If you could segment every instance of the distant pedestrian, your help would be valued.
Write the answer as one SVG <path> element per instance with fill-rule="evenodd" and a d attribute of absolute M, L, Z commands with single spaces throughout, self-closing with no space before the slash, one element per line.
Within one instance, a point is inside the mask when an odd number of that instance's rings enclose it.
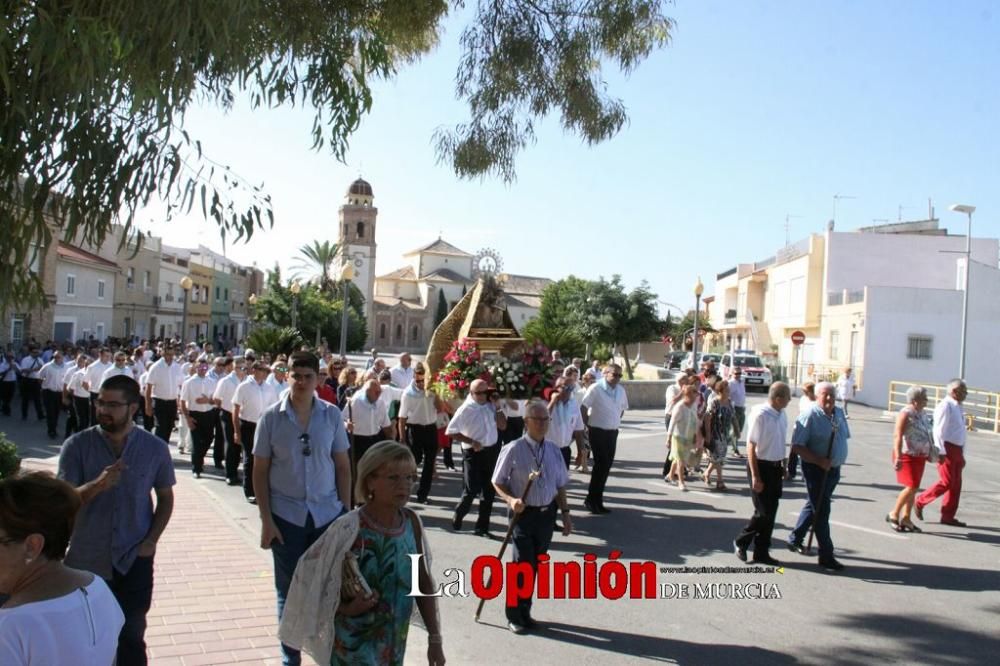
<path fill-rule="evenodd" d="M 734 410 L 732 447 L 734 454 L 738 457 L 742 457 L 738 447 L 739 440 L 742 435 L 746 417 L 746 387 L 744 382 L 743 371 L 742 367 L 736 366 L 733 370 L 731 376 L 728 381 L 729 387 L 729 395 Z"/>
<path fill-rule="evenodd" d="M 709 485 L 713 470 L 716 475 L 715 490 L 721 491 L 726 489 L 722 474 L 726 459 L 733 437 L 733 424 L 735 413 L 729 398 L 729 383 L 722 379 L 716 379 L 713 388 L 713 392 L 708 402 L 704 419 L 704 428 L 706 435 L 706 450 L 708 454 L 709 462 L 703 477 L 704 482 Z"/>
<path fill-rule="evenodd" d="M 463 493 L 453 515 L 452 526 L 456 531 L 461 530 L 463 520 L 477 496 L 481 496 L 475 530 L 475 535 L 488 537 L 495 492 L 492 479 L 500 449 L 498 432 L 506 427 L 506 418 L 499 402 L 499 396 L 491 392 L 487 382 L 478 378 L 471 383 L 469 395 L 450 420 L 446 430 L 447 435 L 461 443 L 463 459 Z"/>
<path fill-rule="evenodd" d="M 155 434 L 165 442 L 169 442 L 177 417 L 179 391 L 184 378 L 181 372 L 180 364 L 175 360 L 173 348 L 165 347 L 161 358 L 151 365 L 146 378 L 145 395 L 145 412 L 148 417 L 155 417 Z"/>
<path fill-rule="evenodd" d="M 11 404 L 17 387 L 18 375 L 16 367 L 16 362 L 12 353 L 0 350 L 0 411 L 5 416 L 11 416 Z"/>
<path fill-rule="evenodd" d="M 251 374 L 237 387 L 233 399 L 233 408 L 234 436 L 236 443 L 242 446 L 244 465 L 244 494 L 249 503 L 256 503 L 254 492 L 253 477 L 254 459 L 252 454 L 258 423 L 265 410 L 276 402 L 272 389 L 265 383 L 270 370 L 268 364 L 263 361 L 254 361 Z"/>
<path fill-rule="evenodd" d="M 446 409 L 445 403 L 432 391 L 426 390 L 426 378 L 428 374 L 422 363 L 416 365 L 412 382 L 402 394 L 398 422 L 401 441 L 408 443 L 417 465 L 422 465 L 416 500 L 423 504 L 429 503 L 429 494 L 432 482 L 438 447 L 437 430 L 437 413 Z"/>
<path fill-rule="evenodd" d="M 34 407 L 38 420 L 41 421 L 46 419 L 41 396 L 41 386 L 40 371 L 44 364 L 37 347 L 30 347 L 27 355 L 21 359 L 18 369 L 18 374 L 20 378 L 21 402 L 21 410 L 22 420 L 27 420 L 30 405 Z"/>
<path fill-rule="evenodd" d="M 851 368 L 847 366 L 837 380 L 836 384 L 837 396 L 844 414 L 844 418 L 849 418 L 848 411 L 848 403 L 855 396 L 857 389 Z"/>
<path fill-rule="evenodd" d="M 817 397 L 815 391 L 816 383 L 810 379 L 803 384 L 803 393 L 799 400 L 798 409 L 798 417 L 812 410 L 816 405 Z M 799 456 L 794 450 L 789 453 L 787 471 L 787 475 L 789 480 L 795 479 L 798 472 Z"/>
<path fill-rule="evenodd" d="M 589 388 L 583 399 L 582 406 L 588 410 L 585 420 L 589 434 L 590 443 L 594 458 L 594 463 L 587 495 L 584 505 L 591 513 L 602 514 L 611 512 L 604 504 L 604 492 L 609 474 L 614 462 L 617 444 L 618 432 L 624 412 L 628 409 L 628 401 L 624 389 L 620 384 L 622 373 L 621 367 L 613 363 L 605 366 L 602 379 Z"/>
<path fill-rule="evenodd" d="M 48 437 L 54 440 L 58 435 L 59 417 L 63 407 L 63 394 L 65 374 L 68 368 L 64 362 L 62 351 L 56 350 L 50 361 L 43 365 L 39 373 L 39 377 L 46 417 Z"/>
<path fill-rule="evenodd" d="M 965 416 L 962 405 L 968 393 L 966 385 L 961 379 L 953 379 L 948 386 L 949 395 L 935 407 L 933 426 L 933 435 L 938 451 L 943 454 L 938 463 L 939 480 L 936 484 L 923 492 L 915 501 L 915 512 L 918 518 L 923 520 L 923 508 L 931 502 L 943 495 L 940 523 L 958 527 L 965 527 L 966 523 L 956 518 L 962 486 L 962 471 L 965 465 L 964 449 L 966 442 Z"/>
<path fill-rule="evenodd" d="M 217 381 L 208 375 L 209 366 L 207 358 L 202 357 L 196 367 L 196 374 L 186 379 L 183 384 L 180 395 L 180 405 L 182 417 L 187 423 L 192 441 L 192 474 L 199 479 L 204 470 L 204 461 L 206 453 L 213 440 L 217 419 L 213 397 Z"/>
<path fill-rule="evenodd" d="M 669 443 L 671 467 L 665 478 L 666 482 L 675 481 L 681 490 L 686 490 L 686 467 L 693 456 L 702 446 L 702 430 L 696 407 L 696 402 L 698 398 L 698 390 L 695 382 L 690 382 L 684 386 L 681 394 L 682 398 L 674 407 L 667 436 Z"/>
<path fill-rule="evenodd" d="M 897 532 L 922 532 L 911 520 L 911 513 L 927 460 L 933 454 L 936 461 L 938 452 L 933 440 L 932 426 L 929 417 L 925 410 L 928 400 L 926 390 L 920 386 L 911 386 L 907 392 L 907 404 L 898 414 L 894 431 L 892 461 L 898 481 L 903 487 L 891 512 L 885 518 Z"/>

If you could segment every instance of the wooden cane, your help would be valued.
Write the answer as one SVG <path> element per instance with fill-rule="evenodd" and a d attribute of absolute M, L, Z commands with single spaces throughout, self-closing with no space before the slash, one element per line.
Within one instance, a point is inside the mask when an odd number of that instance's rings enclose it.
<path fill-rule="evenodd" d="M 507 531 L 497 557 L 498 560 L 501 560 L 512 537 L 513 530 L 523 513 L 515 513 L 509 524 Z M 525 489 L 520 498 L 521 501 L 524 502 L 535 480 L 539 475 L 539 471 L 532 471 L 529 475 Z M 480 616 L 486 600 L 484 596 L 479 603 L 475 615 L 475 621 L 479 622 Z M 492 581 L 492 575 L 490 572 L 490 579 L 487 583 L 487 588 Z"/>
<path fill-rule="evenodd" d="M 829 468 L 824 470 L 820 486 L 820 495 L 814 510 L 813 519 L 810 528 L 806 548 L 806 554 L 810 554 L 812 545 L 816 521 L 822 508 L 825 497 L 825 488 L 829 471 Z M 826 457 L 829 460 L 832 454 L 833 443 L 837 433 L 837 424 L 833 420 L 831 436 L 828 445 Z"/>

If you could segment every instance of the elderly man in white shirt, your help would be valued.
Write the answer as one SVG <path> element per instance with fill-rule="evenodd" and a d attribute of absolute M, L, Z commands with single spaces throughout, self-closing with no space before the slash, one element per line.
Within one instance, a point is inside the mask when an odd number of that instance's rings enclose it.
<path fill-rule="evenodd" d="M 356 392 L 348 403 L 346 417 L 346 428 L 351 437 L 351 458 L 354 467 L 371 445 L 380 441 L 394 438 L 393 428 L 388 415 L 388 405 L 380 399 L 382 388 L 377 380 L 371 379 L 364 384 L 364 391 Z"/>
<path fill-rule="evenodd" d="M 219 417 L 222 424 L 226 447 L 224 461 L 226 476 L 228 485 L 233 486 L 240 485 L 239 474 L 239 465 L 241 458 L 242 450 L 235 437 L 235 426 L 233 418 L 234 405 L 233 401 L 237 388 L 246 378 L 246 367 L 244 358 L 240 355 L 233 358 L 226 357 L 223 363 L 223 376 L 218 382 L 212 397 L 220 413 Z"/>
<path fill-rule="evenodd" d="M 923 508 L 942 495 L 941 524 L 965 528 L 966 523 L 956 518 L 962 486 L 962 471 L 965 465 L 964 449 L 966 441 L 966 430 L 965 417 L 962 404 L 968 393 L 966 385 L 961 379 L 954 379 L 948 384 L 949 395 L 935 407 L 933 423 L 934 442 L 941 454 L 938 464 L 939 481 L 918 496 L 915 503 L 915 512 L 918 518 L 923 520 Z"/>
<path fill-rule="evenodd" d="M 393 385 L 400 389 L 405 389 L 409 387 L 413 380 L 414 376 L 414 370 L 410 353 L 403 352 L 399 357 L 398 364 L 391 368 L 391 380 Z"/>
<path fill-rule="evenodd" d="M 456 531 L 461 530 L 464 517 L 469 511 L 475 498 L 482 493 L 475 530 L 475 535 L 489 537 L 489 526 L 495 494 L 492 479 L 499 453 L 498 430 L 506 429 L 506 418 L 499 404 L 499 395 L 494 393 L 491 397 L 489 385 L 480 378 L 472 382 L 469 395 L 450 420 L 446 430 L 448 436 L 461 443 L 463 458 L 463 493 L 454 513 L 452 525 Z"/>
<path fill-rule="evenodd" d="M 753 544 L 753 562 L 777 567 L 780 563 L 770 556 L 770 545 L 785 473 L 784 467 L 787 450 L 787 420 L 784 411 L 791 398 L 789 386 L 781 381 L 771 384 L 767 403 L 756 406 L 752 411 L 747 439 L 747 472 L 750 482 L 754 511 L 754 515 L 733 542 L 737 557 L 745 563 L 748 549 Z"/>
<path fill-rule="evenodd" d="M 574 387 L 564 375 L 556 380 L 548 404 L 548 409 L 550 417 L 549 438 L 558 446 L 568 471 L 571 460 L 571 445 L 575 440 L 578 450 L 582 450 L 583 444 L 584 425 L 580 407 L 573 396 Z"/>
<path fill-rule="evenodd" d="M 53 355 L 52 359 L 43 365 L 39 372 L 39 378 L 41 382 L 41 390 L 46 418 L 48 434 L 51 440 L 58 437 L 58 426 L 59 416 L 62 409 L 62 403 L 65 373 L 67 369 L 62 352 L 57 350 Z"/>
<path fill-rule="evenodd" d="M 100 385 L 110 377 L 120 375 L 125 375 L 134 378 L 133 369 L 127 366 L 128 356 L 123 352 L 120 351 L 115 353 L 113 365 L 106 370 L 101 377 L 100 381 Z"/>
<path fill-rule="evenodd" d="M 70 435 L 90 427 L 90 411 L 89 392 L 82 385 L 89 359 L 85 354 L 81 353 L 76 356 L 76 361 L 68 368 L 64 376 L 64 401 L 69 405 L 70 415 L 67 431 L 71 431 Z"/>
<path fill-rule="evenodd" d="M 583 504 L 592 514 L 603 514 L 611 512 L 604 505 L 604 491 L 615 456 L 619 428 L 623 414 L 628 408 L 628 401 L 624 389 L 620 384 L 622 373 L 621 367 L 616 364 L 608 364 L 604 369 L 603 378 L 591 386 L 583 398 L 582 405 L 588 410 L 585 420 L 594 461 L 587 497 Z"/>
<path fill-rule="evenodd" d="M 96 423 L 96 411 L 95 404 L 103 377 L 104 373 L 112 366 L 111 357 L 111 353 L 108 348 L 104 347 L 99 350 L 99 357 L 88 365 L 84 378 L 83 387 L 89 391 L 90 397 L 90 423 Z"/>
<path fill-rule="evenodd" d="M 148 372 L 145 389 L 145 412 L 147 416 L 155 416 L 156 425 L 154 433 L 164 441 L 169 443 L 177 416 L 180 387 L 184 378 L 181 372 L 180 364 L 174 359 L 174 353 L 172 348 L 166 347 L 163 351 L 163 356 L 151 366 Z"/>
<path fill-rule="evenodd" d="M 264 411 L 279 400 L 271 387 L 267 384 L 266 380 L 270 372 L 269 366 L 264 361 L 254 361 L 252 368 L 252 375 L 242 382 L 237 388 L 234 395 L 232 416 L 234 425 L 234 437 L 236 444 L 242 446 L 244 458 L 244 495 L 251 504 L 256 503 L 253 486 L 253 450 L 256 427 Z"/>
<path fill-rule="evenodd" d="M 742 457 L 738 448 L 738 443 L 741 436 L 746 418 L 746 389 L 743 377 L 743 371 L 741 367 L 737 366 L 733 370 L 731 376 L 727 381 L 729 388 L 730 399 L 734 409 L 733 429 L 734 433 L 732 442 L 733 446 L 733 450 L 737 457 Z"/>
<path fill-rule="evenodd" d="M 192 442 L 192 472 L 195 478 L 200 478 L 203 471 L 205 455 L 213 439 L 216 419 L 215 406 L 213 398 L 217 381 L 208 375 L 209 366 L 208 359 L 203 357 L 196 364 L 196 374 L 186 379 L 183 384 L 180 395 L 180 404 L 182 416 L 187 422 Z"/>

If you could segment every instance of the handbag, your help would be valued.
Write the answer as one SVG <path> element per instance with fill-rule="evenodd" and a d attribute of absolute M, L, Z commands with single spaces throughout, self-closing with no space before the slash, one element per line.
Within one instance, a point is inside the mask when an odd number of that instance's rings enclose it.
<path fill-rule="evenodd" d="M 360 569 L 356 555 L 352 552 L 348 551 L 344 558 L 342 574 L 341 593 L 341 598 L 343 602 L 350 602 L 358 596 L 362 595 L 366 597 L 370 597 L 372 592 Z"/>

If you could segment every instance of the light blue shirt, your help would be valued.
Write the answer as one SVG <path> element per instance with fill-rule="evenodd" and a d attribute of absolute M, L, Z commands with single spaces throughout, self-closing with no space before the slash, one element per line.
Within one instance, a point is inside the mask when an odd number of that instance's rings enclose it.
<path fill-rule="evenodd" d="M 548 439 L 540 444 L 527 435 L 524 436 L 502 447 L 492 478 L 492 482 L 506 486 L 516 498 L 523 494 L 531 472 L 540 470 L 540 475 L 533 483 L 525 500 L 525 504 L 532 507 L 547 507 L 555 500 L 559 490 L 568 484 L 569 478 L 565 463 L 558 446 Z"/>
<path fill-rule="evenodd" d="M 252 455 L 270 459 L 270 502 L 273 513 L 297 526 L 305 526 L 310 514 L 316 526 L 325 525 L 340 515 L 344 507 L 339 498 L 333 454 L 349 451 L 349 443 L 341 411 L 336 406 L 314 398 L 308 428 L 304 433 L 298 422 L 290 402 L 290 395 L 264 410 L 256 429 Z M 306 432 L 309 438 L 310 456 L 302 455 L 305 445 L 302 440 Z"/>
<path fill-rule="evenodd" d="M 801 414 L 796 421 L 792 437 L 792 444 L 807 447 L 812 453 L 826 458 L 834 422 L 837 424 L 837 433 L 834 439 L 830 455 L 832 466 L 837 467 L 841 465 L 846 461 L 848 453 L 848 439 L 850 435 L 849 427 L 841 409 L 835 407 L 832 420 L 819 405 L 814 405 L 812 409 Z"/>

